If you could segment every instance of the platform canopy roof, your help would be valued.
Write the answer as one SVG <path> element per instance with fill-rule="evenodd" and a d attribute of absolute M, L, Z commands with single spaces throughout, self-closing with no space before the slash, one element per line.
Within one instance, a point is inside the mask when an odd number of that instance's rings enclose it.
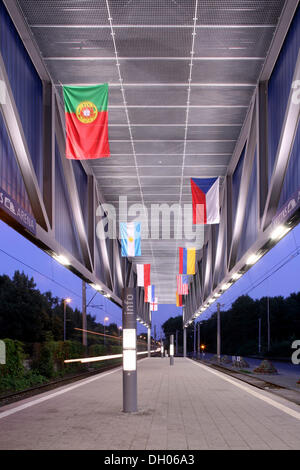
<path fill-rule="evenodd" d="M 19 5 L 29 26 L 57 90 L 61 94 L 61 84 L 86 84 L 109 83 L 109 133 L 111 158 L 89 162 L 106 202 L 118 205 L 119 195 L 127 196 L 129 205 L 135 203 L 144 204 L 149 212 L 151 204 L 191 204 L 190 177 L 224 177 L 242 127 L 285 2 L 281 0 L 92 0 L 18 0 Z M 160 303 L 174 303 L 178 268 L 178 246 L 196 246 L 187 239 L 175 240 L 148 239 L 142 241 L 142 257 L 133 261 L 152 264 L 152 280 Z M 201 247 L 201 239 L 196 247 Z"/>

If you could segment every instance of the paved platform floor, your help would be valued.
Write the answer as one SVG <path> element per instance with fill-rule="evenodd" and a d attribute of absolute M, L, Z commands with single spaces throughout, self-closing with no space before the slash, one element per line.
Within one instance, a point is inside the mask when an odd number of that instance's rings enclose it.
<path fill-rule="evenodd" d="M 122 370 L 105 373 L 5 407 L 0 408 L 0 449 L 96 449 L 115 450 L 146 449 L 150 450 L 245 449 L 300 449 L 300 410 L 299 406 L 236 380 L 188 359 L 176 358 L 174 366 L 170 367 L 168 358 L 153 358 L 143 360 L 138 363 L 138 387 L 139 413 L 127 415 L 122 412 Z"/>

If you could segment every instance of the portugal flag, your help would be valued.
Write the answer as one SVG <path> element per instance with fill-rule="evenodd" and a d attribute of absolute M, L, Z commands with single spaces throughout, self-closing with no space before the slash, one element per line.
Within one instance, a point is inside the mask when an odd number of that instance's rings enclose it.
<path fill-rule="evenodd" d="M 66 158 L 80 160 L 101 158 L 110 156 L 108 136 L 108 113 L 107 109 L 108 103 L 108 84 L 92 86 L 63 86 L 66 124 Z"/>

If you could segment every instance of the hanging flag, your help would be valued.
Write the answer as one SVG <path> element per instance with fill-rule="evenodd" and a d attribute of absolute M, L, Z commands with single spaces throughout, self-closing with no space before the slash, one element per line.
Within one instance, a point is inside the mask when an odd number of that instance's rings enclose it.
<path fill-rule="evenodd" d="M 121 246 L 121 253 L 122 257 L 128 257 L 141 256 L 141 226 L 140 222 L 136 222 L 126 223 L 120 222 Z"/>
<path fill-rule="evenodd" d="M 186 274 L 191 275 L 195 274 L 196 249 L 194 248 L 184 248 L 180 247 L 179 250 L 179 274 Z"/>
<path fill-rule="evenodd" d="M 149 264 L 137 264 L 137 285 L 142 287 L 146 287 L 151 284 L 150 279 L 150 275 L 151 265 Z"/>
<path fill-rule="evenodd" d="M 188 276 L 186 275 L 177 275 L 177 290 L 178 294 L 183 295 L 188 295 Z"/>
<path fill-rule="evenodd" d="M 176 292 L 176 305 L 177 307 L 181 307 L 182 305 L 182 295 L 181 295 Z"/>
<path fill-rule="evenodd" d="M 145 294 L 144 301 L 149 303 L 154 302 L 155 296 L 155 286 L 153 285 L 147 285 L 149 286 L 145 287 Z"/>
<path fill-rule="evenodd" d="M 154 301 L 150 303 L 150 310 L 153 311 L 158 311 L 158 300 L 156 296 L 154 300 Z"/>
<path fill-rule="evenodd" d="M 66 133 L 66 158 L 79 160 L 92 159 L 96 159 L 110 156 L 108 136 L 108 84 L 92 86 L 63 86 L 64 103 L 65 107 Z"/>
<path fill-rule="evenodd" d="M 191 178 L 192 203 L 193 205 L 193 224 L 216 224 L 220 223 L 219 189 L 220 185 L 219 178 L 215 178 L 201 179 Z"/>

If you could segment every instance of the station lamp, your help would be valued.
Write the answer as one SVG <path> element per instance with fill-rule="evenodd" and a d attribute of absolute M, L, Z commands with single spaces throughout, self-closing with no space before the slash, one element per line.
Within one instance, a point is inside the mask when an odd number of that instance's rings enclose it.
<path fill-rule="evenodd" d="M 276 241 L 274 240 L 278 241 L 279 240 L 287 234 L 291 229 L 291 227 L 288 227 L 283 225 L 280 225 L 272 232 L 271 236 L 271 240 Z"/>
<path fill-rule="evenodd" d="M 261 255 L 257 254 L 253 254 L 249 256 L 246 262 L 246 265 L 250 266 L 255 264 L 261 257 Z"/>
<path fill-rule="evenodd" d="M 68 258 L 63 255 L 58 255 L 54 253 L 52 256 L 53 258 L 54 259 L 62 265 L 66 266 L 70 265 L 70 260 L 69 262 Z"/>

